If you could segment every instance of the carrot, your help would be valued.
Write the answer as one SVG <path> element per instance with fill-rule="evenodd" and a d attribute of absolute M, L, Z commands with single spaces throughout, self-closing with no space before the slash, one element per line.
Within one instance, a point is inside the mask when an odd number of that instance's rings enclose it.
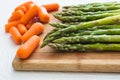
<path fill-rule="evenodd" d="M 17 29 L 16 27 L 12 27 L 10 30 L 10 33 L 13 39 L 16 44 L 20 44 L 21 42 L 21 38 L 20 40 L 21 35 Z"/>
<path fill-rule="evenodd" d="M 13 12 L 12 16 L 8 19 L 8 22 L 11 22 L 19 19 L 24 16 L 24 12 L 22 10 L 18 10 L 14 12 Z"/>
<path fill-rule="evenodd" d="M 38 16 L 39 16 L 41 22 L 48 23 L 50 19 L 50 16 L 47 11 L 44 7 L 40 7 L 39 10 Z"/>
<path fill-rule="evenodd" d="M 59 4 L 57 3 L 52 3 L 50 4 L 43 5 L 41 6 L 45 7 L 48 12 L 55 11 L 59 9 Z"/>
<path fill-rule="evenodd" d="M 28 11 L 20 20 L 20 22 L 24 24 L 25 26 L 27 24 L 29 20 L 36 16 L 38 13 L 38 6 L 37 5 L 33 5 Z"/>
<path fill-rule="evenodd" d="M 27 33 L 27 30 L 25 26 L 26 25 L 20 24 L 18 24 L 17 27 L 18 31 L 23 35 L 26 31 Z"/>
<path fill-rule="evenodd" d="M 37 47 L 39 45 L 40 39 L 38 36 L 32 36 L 30 39 L 20 46 L 16 53 L 17 57 L 21 59 L 25 59 L 28 58 Z"/>
<path fill-rule="evenodd" d="M 18 19 L 17 21 L 15 21 L 5 24 L 5 31 L 8 32 L 9 32 L 10 28 L 13 27 L 17 26 L 19 23 Z"/>
<path fill-rule="evenodd" d="M 28 29 L 32 26 L 33 22 L 33 19 L 31 19 L 31 21 L 30 19 L 26 25 L 27 30 Z"/>
<path fill-rule="evenodd" d="M 23 42 L 27 41 L 30 37 L 34 35 L 38 35 L 43 32 L 44 28 L 44 26 L 40 23 L 37 22 L 33 24 L 30 28 L 21 38 L 21 39 Z"/>
<path fill-rule="evenodd" d="M 31 4 L 33 4 L 33 2 L 31 1 L 27 1 L 29 2 L 26 2 L 18 6 L 13 10 L 16 11 L 21 9 L 21 7 L 25 6 L 26 7 Z"/>
<path fill-rule="evenodd" d="M 15 11 L 21 10 L 25 13 L 24 14 L 28 11 L 26 7 L 25 6 L 21 6 L 18 10 Z"/>

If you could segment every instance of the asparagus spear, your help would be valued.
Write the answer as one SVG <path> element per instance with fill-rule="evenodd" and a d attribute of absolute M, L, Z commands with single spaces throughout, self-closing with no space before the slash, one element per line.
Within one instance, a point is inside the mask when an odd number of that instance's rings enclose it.
<path fill-rule="evenodd" d="M 102 11 L 113 10 L 120 9 L 120 5 L 114 5 L 112 6 L 105 6 L 93 7 L 87 7 L 75 8 L 63 9 L 62 11 L 66 12 L 67 11 L 72 10 L 73 11 L 77 11 L 81 10 L 82 11 L 90 12 L 93 11 L 91 12 Z"/>
<path fill-rule="evenodd" d="M 120 51 L 120 44 L 103 44 L 99 43 L 91 44 L 60 44 L 56 43 L 53 43 L 49 44 L 49 46 L 56 49 L 56 50 L 63 51 L 68 51 L 66 52 L 71 51 Z"/>
<path fill-rule="evenodd" d="M 100 43 L 98 42 L 103 43 L 120 43 L 120 35 L 83 35 L 85 36 L 81 36 L 67 37 L 63 37 L 55 40 L 52 42 L 59 43 Z"/>
<path fill-rule="evenodd" d="M 92 30 L 103 29 L 119 29 L 120 28 L 120 24 L 115 24 L 113 25 L 108 25 L 96 26 L 92 28 L 88 28 L 88 30 Z M 56 22 L 52 23 L 50 23 L 50 25 L 56 28 L 62 28 L 60 29 L 65 28 L 66 28 L 70 26 L 69 24 L 60 23 Z"/>
<path fill-rule="evenodd" d="M 58 28 L 65 28 L 70 26 L 65 24 L 64 24 L 56 22 L 57 23 L 50 23 L 51 26 Z"/>
<path fill-rule="evenodd" d="M 75 8 L 86 7 L 91 6 L 96 7 L 105 5 L 103 6 L 109 6 L 116 5 L 120 5 L 120 3 L 118 2 L 106 2 L 104 3 L 94 3 L 82 4 L 75 5 L 69 6 L 64 6 L 63 8 L 67 9 L 70 8 Z"/>
<path fill-rule="evenodd" d="M 67 16 L 71 16 L 75 15 L 75 16 L 88 15 L 92 15 L 106 13 L 115 13 L 120 12 L 120 9 L 115 10 L 103 11 L 92 12 L 88 12 L 78 11 L 74 11 L 70 10 L 66 12 L 58 12 L 54 14 L 56 15 Z"/>
<path fill-rule="evenodd" d="M 67 36 L 72 37 L 72 36 L 76 36 L 89 35 L 105 35 L 103 34 L 110 35 L 120 35 L 120 29 L 108 29 L 104 30 L 106 29 L 103 29 L 99 30 L 89 31 L 89 30 L 81 32 L 73 33 L 68 34 Z"/>
<path fill-rule="evenodd" d="M 87 22 L 81 23 L 78 25 L 73 25 L 66 28 L 61 29 L 56 32 L 53 33 L 46 38 L 42 44 L 41 47 L 43 47 L 52 41 L 63 36 L 64 36 L 64 34 L 78 31 L 82 29 L 86 29 L 91 28 L 95 26 L 98 26 L 111 24 L 120 23 L 120 15 L 116 15 L 114 16 L 108 17 L 101 19 Z"/>
<path fill-rule="evenodd" d="M 114 16 L 115 15 L 120 14 L 120 12 L 118 13 L 106 13 L 93 15 L 89 15 L 77 16 L 68 16 L 54 15 L 57 19 L 58 19 L 64 22 L 72 22 L 83 21 L 81 22 L 86 21 L 90 21 L 102 18 L 110 16 Z"/>

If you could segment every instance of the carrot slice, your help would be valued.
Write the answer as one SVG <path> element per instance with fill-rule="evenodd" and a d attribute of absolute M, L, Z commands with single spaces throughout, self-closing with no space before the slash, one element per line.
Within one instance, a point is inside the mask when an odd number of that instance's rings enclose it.
<path fill-rule="evenodd" d="M 44 26 L 40 23 L 37 22 L 33 24 L 30 28 L 21 38 L 21 39 L 23 42 L 27 41 L 30 37 L 34 35 L 38 35 L 43 32 L 44 28 Z"/>
<path fill-rule="evenodd" d="M 41 6 L 45 7 L 48 12 L 55 11 L 59 9 L 59 4 L 57 3 L 53 3 L 49 4 L 46 4 Z"/>
<path fill-rule="evenodd" d="M 37 47 L 39 45 L 40 39 L 38 36 L 32 36 L 31 38 L 19 47 L 19 49 L 18 49 L 16 54 L 18 58 L 23 59 L 24 59 L 28 58 Z"/>
<path fill-rule="evenodd" d="M 27 24 L 29 20 L 36 16 L 38 13 L 38 6 L 37 5 L 33 5 L 28 11 L 20 20 L 20 22 L 24 24 L 25 26 Z"/>
<path fill-rule="evenodd" d="M 18 23 L 17 28 L 22 35 L 26 32 L 27 32 L 27 30 L 25 26 L 26 25 L 20 24 L 19 25 Z"/>
<path fill-rule="evenodd" d="M 19 23 L 19 21 L 15 21 L 5 24 L 5 31 L 8 32 L 9 32 L 10 28 L 13 27 L 17 26 Z"/>
<path fill-rule="evenodd" d="M 12 16 L 8 19 L 8 22 L 11 22 L 19 19 L 24 16 L 24 12 L 22 10 L 18 10 L 14 12 L 13 12 Z"/>
<path fill-rule="evenodd" d="M 21 38 L 21 34 L 19 32 L 16 27 L 12 27 L 10 30 L 10 33 L 13 39 L 16 44 L 20 44 L 21 43 L 21 39 L 19 38 Z"/>
<path fill-rule="evenodd" d="M 39 14 L 38 15 L 40 19 L 41 22 L 48 23 L 50 19 L 50 16 L 47 11 L 44 7 L 40 7 L 39 10 Z"/>

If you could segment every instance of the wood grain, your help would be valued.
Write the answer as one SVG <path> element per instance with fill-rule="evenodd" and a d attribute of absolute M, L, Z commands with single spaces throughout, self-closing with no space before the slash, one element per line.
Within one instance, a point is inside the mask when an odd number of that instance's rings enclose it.
<path fill-rule="evenodd" d="M 31 70 L 38 71 L 74 71 L 91 72 L 120 72 L 120 52 L 82 52 L 76 53 L 78 52 L 70 53 L 66 53 L 58 52 L 54 50 L 47 46 L 43 48 L 38 47 L 29 58 L 25 60 L 21 60 L 16 57 L 15 58 L 13 61 L 13 68 L 16 70 L 23 70 L 27 71 Z M 43 39 L 48 32 L 54 28 L 52 27 L 47 24 L 45 24 L 45 31 L 41 34 L 40 38 Z M 56 21 L 52 15 L 51 16 L 51 20 L 52 22 Z"/>

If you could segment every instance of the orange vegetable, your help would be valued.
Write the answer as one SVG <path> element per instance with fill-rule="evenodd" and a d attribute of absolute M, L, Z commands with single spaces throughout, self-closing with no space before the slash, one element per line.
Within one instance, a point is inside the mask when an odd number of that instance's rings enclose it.
<path fill-rule="evenodd" d="M 12 22 L 13 21 L 18 20 L 22 17 L 24 16 L 24 12 L 22 10 L 18 10 L 14 12 L 13 12 L 12 16 L 8 19 L 8 22 Z"/>
<path fill-rule="evenodd" d="M 19 38 L 21 38 L 21 34 L 19 32 L 16 27 L 12 27 L 10 30 L 10 33 L 13 39 L 16 44 L 20 44 L 21 43 L 21 39 Z"/>
<path fill-rule="evenodd" d="M 20 22 L 24 24 L 25 26 L 27 24 L 29 20 L 30 20 L 38 14 L 38 6 L 37 5 L 33 5 L 28 11 L 20 20 Z"/>
<path fill-rule="evenodd" d="M 21 10 L 25 13 L 24 14 L 28 11 L 26 7 L 25 6 L 22 6 L 18 9 Z M 16 9 L 16 11 L 17 11 L 17 10 Z"/>
<path fill-rule="evenodd" d="M 17 28 L 22 35 L 26 32 L 27 32 L 27 30 L 25 26 L 26 25 L 20 24 L 19 25 L 18 23 Z"/>
<path fill-rule="evenodd" d="M 38 15 L 40 19 L 41 22 L 48 23 L 50 19 L 50 16 L 47 11 L 44 7 L 40 7 L 39 10 L 39 14 Z"/>
<path fill-rule="evenodd" d="M 50 4 L 43 5 L 41 6 L 45 7 L 48 12 L 55 11 L 59 9 L 59 4 L 57 3 L 52 3 Z"/>
<path fill-rule="evenodd" d="M 21 39 L 23 42 L 27 41 L 30 37 L 34 35 L 38 35 L 43 32 L 44 28 L 44 27 L 41 23 L 37 22 L 33 24 L 30 28 L 21 38 Z"/>
<path fill-rule="evenodd" d="M 13 27 L 17 26 L 19 23 L 19 21 L 15 21 L 5 24 L 5 31 L 8 32 L 9 32 L 10 28 Z"/>
<path fill-rule="evenodd" d="M 18 6 L 13 10 L 16 11 L 21 9 L 22 6 L 23 8 L 23 6 L 27 8 L 28 4 L 29 5 L 34 3 L 31 1 L 27 1 L 29 2 L 26 2 Z"/>
<path fill-rule="evenodd" d="M 23 59 L 24 59 L 28 58 L 37 47 L 39 45 L 40 39 L 38 36 L 32 36 L 31 38 L 19 47 L 19 49 L 18 49 L 16 54 L 18 58 Z"/>
<path fill-rule="evenodd" d="M 33 19 L 31 19 L 31 21 L 30 19 L 26 25 L 27 30 L 28 29 L 32 26 L 33 22 Z"/>

